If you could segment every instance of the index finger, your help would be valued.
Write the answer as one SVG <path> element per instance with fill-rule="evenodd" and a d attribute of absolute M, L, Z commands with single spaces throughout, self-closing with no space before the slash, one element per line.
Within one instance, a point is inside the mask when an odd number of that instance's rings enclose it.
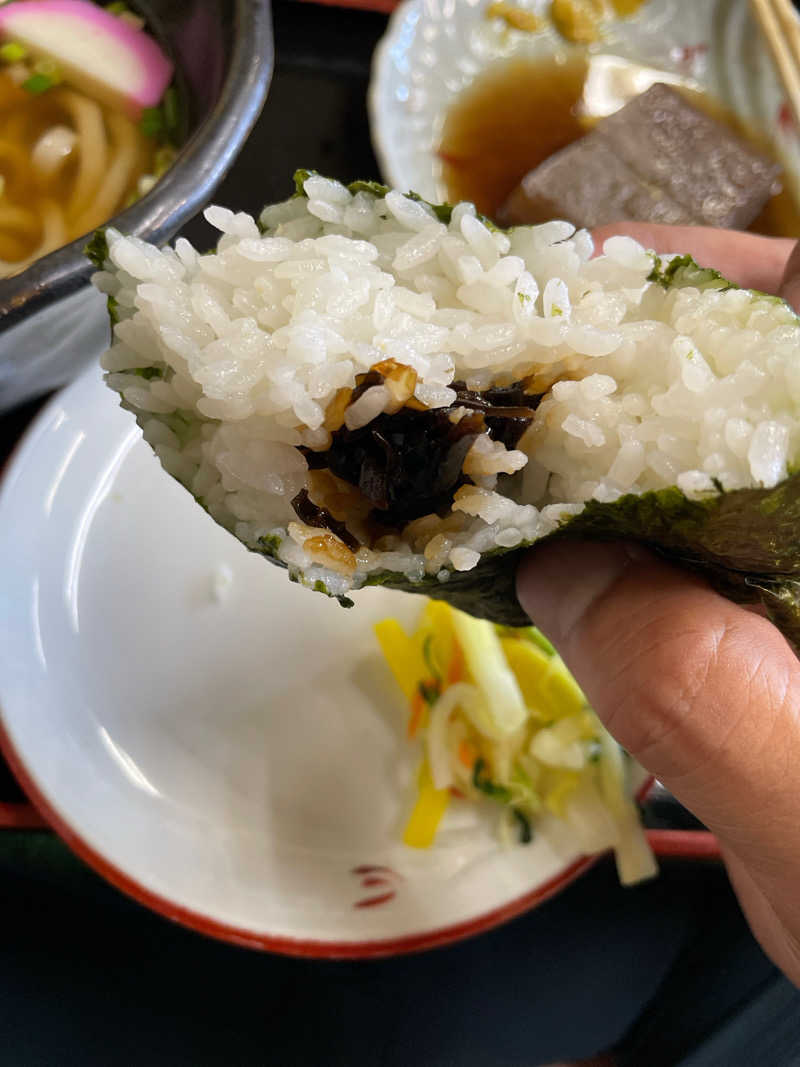
<path fill-rule="evenodd" d="M 700 266 L 714 268 L 737 285 L 770 293 L 779 291 L 787 262 L 796 242 L 788 238 L 771 238 L 749 233 L 704 227 L 684 226 L 629 222 L 619 222 L 598 227 L 591 232 L 598 249 L 609 236 L 620 235 L 631 236 L 646 248 L 652 249 L 659 253 L 689 253 Z"/>

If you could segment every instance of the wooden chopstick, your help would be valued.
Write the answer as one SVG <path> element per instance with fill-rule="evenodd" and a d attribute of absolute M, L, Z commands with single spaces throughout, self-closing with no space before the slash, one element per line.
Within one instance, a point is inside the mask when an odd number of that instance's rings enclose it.
<path fill-rule="evenodd" d="M 800 20 L 790 0 L 750 0 L 751 10 L 764 36 L 798 125 L 800 125 Z"/>
<path fill-rule="evenodd" d="M 800 17 L 795 6 L 791 0 L 773 0 L 773 6 L 784 33 L 787 38 L 793 38 L 796 43 L 790 46 L 793 50 L 796 58 L 798 56 L 797 47 L 800 42 Z"/>

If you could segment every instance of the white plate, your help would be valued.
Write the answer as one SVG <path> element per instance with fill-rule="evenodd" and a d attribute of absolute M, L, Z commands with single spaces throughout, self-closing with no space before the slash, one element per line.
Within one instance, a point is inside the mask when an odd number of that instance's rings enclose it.
<path fill-rule="evenodd" d="M 534 35 L 509 29 L 499 20 L 487 20 L 484 13 L 490 0 L 405 0 L 396 9 L 375 54 L 368 99 L 372 139 L 385 182 L 402 190 L 412 189 L 435 203 L 447 200 L 437 152 L 444 120 L 453 101 L 485 68 L 513 57 L 539 57 L 565 51 L 565 43 L 551 28 Z M 705 89 L 758 130 L 771 131 L 793 189 L 800 195 L 800 140 L 784 95 L 757 29 L 749 16 L 747 0 L 647 0 L 634 17 L 616 20 L 608 29 L 602 42 L 590 47 L 590 76 L 595 77 L 590 108 L 596 114 L 608 114 L 656 80 L 669 80 Z M 516 5 L 544 15 L 551 0 L 515 0 Z"/>
<path fill-rule="evenodd" d="M 216 525 L 162 469 L 94 368 L 47 406 L 9 465 L 0 490 L 0 597 L 4 617 L 0 656 L 0 738 L 7 756 L 45 815 L 75 849 L 110 880 L 156 910 L 216 936 L 289 953 L 328 956 L 376 955 L 433 946 L 485 928 L 524 910 L 564 885 L 587 866 L 562 830 L 546 824 L 533 845 L 502 848 L 495 837 L 494 815 L 454 804 L 435 848 L 418 853 L 399 842 L 416 758 L 403 735 L 406 708 L 377 652 L 371 625 L 389 612 L 411 624 L 423 605 L 419 598 L 377 589 L 364 591 L 352 611 L 288 582 L 285 573 L 249 552 Z M 227 575 L 229 585 L 224 599 L 214 599 L 214 585 Z"/>

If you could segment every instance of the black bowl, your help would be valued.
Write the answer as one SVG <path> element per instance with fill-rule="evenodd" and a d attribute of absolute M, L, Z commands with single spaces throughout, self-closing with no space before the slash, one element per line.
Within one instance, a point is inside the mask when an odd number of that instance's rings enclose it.
<path fill-rule="evenodd" d="M 269 0 L 142 0 L 135 4 L 175 63 L 178 90 L 186 107 L 187 136 L 175 163 L 147 195 L 109 222 L 124 232 L 158 243 L 166 241 L 206 204 L 235 159 L 264 105 L 273 69 L 273 35 Z M 68 380 L 104 346 L 107 329 L 99 299 L 86 284 L 93 269 L 84 254 L 85 236 L 40 259 L 16 277 L 0 281 L 0 411 Z"/>

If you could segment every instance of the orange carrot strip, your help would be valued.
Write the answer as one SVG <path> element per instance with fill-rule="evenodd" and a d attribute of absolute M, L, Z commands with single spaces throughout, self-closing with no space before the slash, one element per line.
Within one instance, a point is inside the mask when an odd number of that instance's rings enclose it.
<path fill-rule="evenodd" d="M 458 757 L 461 763 L 468 768 L 472 768 L 475 762 L 476 754 L 474 747 L 467 740 L 462 740 L 459 746 L 458 753 Z"/>
<path fill-rule="evenodd" d="M 453 655 L 448 668 L 448 673 L 447 680 L 449 686 L 463 680 L 465 664 L 464 656 L 460 646 L 456 641 L 454 643 Z"/>
<path fill-rule="evenodd" d="M 423 716 L 425 709 L 425 701 L 419 688 L 411 699 L 411 710 L 407 730 L 407 734 L 409 738 L 413 738 L 417 733 L 422 724 Z"/>

